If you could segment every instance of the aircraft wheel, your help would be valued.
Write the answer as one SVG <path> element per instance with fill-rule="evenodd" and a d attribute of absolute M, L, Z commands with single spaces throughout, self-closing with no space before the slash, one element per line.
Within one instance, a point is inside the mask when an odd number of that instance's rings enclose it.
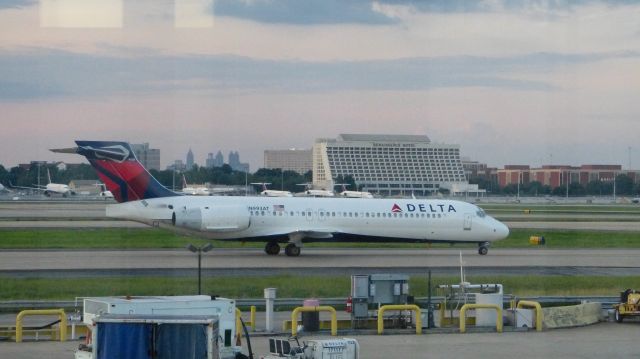
<path fill-rule="evenodd" d="M 295 257 L 299 256 L 301 252 L 301 248 L 292 243 L 290 243 L 286 246 L 285 251 L 286 256 Z"/>
<path fill-rule="evenodd" d="M 488 252 L 488 248 L 485 246 L 480 246 L 478 249 L 478 253 L 481 255 L 486 255 Z"/>
<path fill-rule="evenodd" d="M 280 246 L 275 242 L 270 242 L 266 244 L 265 248 L 265 252 L 269 255 L 278 255 L 280 252 Z"/>

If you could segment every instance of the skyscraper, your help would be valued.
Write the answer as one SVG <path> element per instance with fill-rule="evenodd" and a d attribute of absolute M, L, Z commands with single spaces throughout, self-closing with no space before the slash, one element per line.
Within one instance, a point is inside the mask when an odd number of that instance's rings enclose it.
<path fill-rule="evenodd" d="M 190 147 L 188 154 L 187 152 L 186 160 L 186 164 L 187 170 L 192 170 L 195 164 L 194 159 L 194 155 Z"/>
<path fill-rule="evenodd" d="M 160 149 L 153 149 L 149 148 L 149 143 L 143 143 L 141 144 L 131 144 L 131 147 L 134 152 L 136 157 L 145 168 L 160 171 Z"/>
<path fill-rule="evenodd" d="M 247 172 L 249 172 L 249 164 L 247 163 L 241 163 L 240 160 L 240 156 L 238 151 L 234 152 L 232 150 L 229 154 L 229 162 L 228 162 L 231 168 L 236 171 Z"/>

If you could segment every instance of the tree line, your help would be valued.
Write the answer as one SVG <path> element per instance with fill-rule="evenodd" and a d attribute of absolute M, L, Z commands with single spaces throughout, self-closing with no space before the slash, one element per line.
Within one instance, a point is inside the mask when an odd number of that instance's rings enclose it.
<path fill-rule="evenodd" d="M 510 184 L 502 188 L 494 181 L 488 181 L 482 177 L 470 178 L 469 182 L 473 184 L 478 184 L 480 188 L 486 189 L 490 194 L 515 195 L 519 194 L 522 196 L 542 196 L 546 195 L 561 196 L 566 196 L 568 191 L 568 196 L 610 196 L 614 194 L 614 188 L 616 195 L 625 195 L 634 196 L 640 194 L 640 183 L 634 183 L 633 179 L 626 174 L 618 174 L 615 179 L 615 186 L 613 181 L 591 181 L 584 185 L 577 182 L 573 182 L 568 185 L 564 185 L 553 188 L 538 181 L 533 181 L 528 183 L 514 184 Z"/>
<path fill-rule="evenodd" d="M 279 169 L 268 169 L 262 168 L 253 173 L 247 173 L 233 170 L 227 163 L 222 166 L 210 168 L 197 166 L 190 170 L 182 172 L 176 172 L 172 170 L 150 171 L 153 176 L 161 183 L 168 188 L 182 189 L 182 176 L 184 175 L 188 184 L 203 184 L 243 186 L 247 183 L 270 183 L 269 188 L 294 192 L 300 192 L 305 189 L 300 184 L 310 183 L 312 179 L 312 171 L 302 174 L 292 171 L 283 171 Z M 47 176 L 49 170 L 53 182 L 66 184 L 74 180 L 99 180 L 95 170 L 88 164 L 72 165 L 62 172 L 53 164 L 39 165 L 33 164 L 28 168 L 16 166 L 8 170 L 0 164 L 0 183 L 6 187 L 13 186 L 31 187 L 37 184 L 46 185 L 48 181 Z M 591 181 L 585 185 L 575 182 L 568 184 L 568 196 L 609 196 L 614 194 L 614 181 Z M 519 193 L 523 196 L 542 196 L 546 195 L 563 196 L 567 195 L 567 185 L 554 188 L 536 181 L 520 184 Z M 518 195 L 518 184 L 510 184 L 500 189 L 497 182 L 488 180 L 483 177 L 473 177 L 468 180 L 472 184 L 478 184 L 480 189 L 486 189 L 489 194 L 500 195 Z M 633 179 L 625 174 L 618 174 L 615 179 L 615 194 L 634 196 L 640 194 L 640 183 L 634 183 Z M 360 190 L 352 176 L 335 178 L 335 183 L 347 183 L 350 190 Z"/>

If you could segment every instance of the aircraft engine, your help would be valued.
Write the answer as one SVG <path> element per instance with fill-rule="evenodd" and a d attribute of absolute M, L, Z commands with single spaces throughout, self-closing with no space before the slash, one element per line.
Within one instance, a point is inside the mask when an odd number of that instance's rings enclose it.
<path fill-rule="evenodd" d="M 201 231 L 218 232 L 232 232 L 247 229 L 250 224 L 250 217 L 247 211 L 246 207 L 230 205 L 232 206 L 210 206 L 191 208 L 185 207 L 176 209 L 173 214 L 172 221 L 175 226 Z"/>

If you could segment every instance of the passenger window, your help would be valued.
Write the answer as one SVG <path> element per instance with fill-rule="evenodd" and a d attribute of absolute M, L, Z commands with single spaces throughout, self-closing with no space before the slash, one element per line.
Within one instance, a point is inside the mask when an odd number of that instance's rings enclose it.
<path fill-rule="evenodd" d="M 302 216 L 305 216 L 306 214 L 306 212 L 301 212 Z"/>
<path fill-rule="evenodd" d="M 261 216 L 265 216 L 265 212 L 263 211 L 261 211 Z"/>
<path fill-rule="evenodd" d="M 273 216 L 276 216 L 276 212 L 274 210 L 273 212 Z"/>
<path fill-rule="evenodd" d="M 357 219 L 358 215 L 358 214 L 357 211 L 354 215 L 354 217 L 356 217 Z"/>

